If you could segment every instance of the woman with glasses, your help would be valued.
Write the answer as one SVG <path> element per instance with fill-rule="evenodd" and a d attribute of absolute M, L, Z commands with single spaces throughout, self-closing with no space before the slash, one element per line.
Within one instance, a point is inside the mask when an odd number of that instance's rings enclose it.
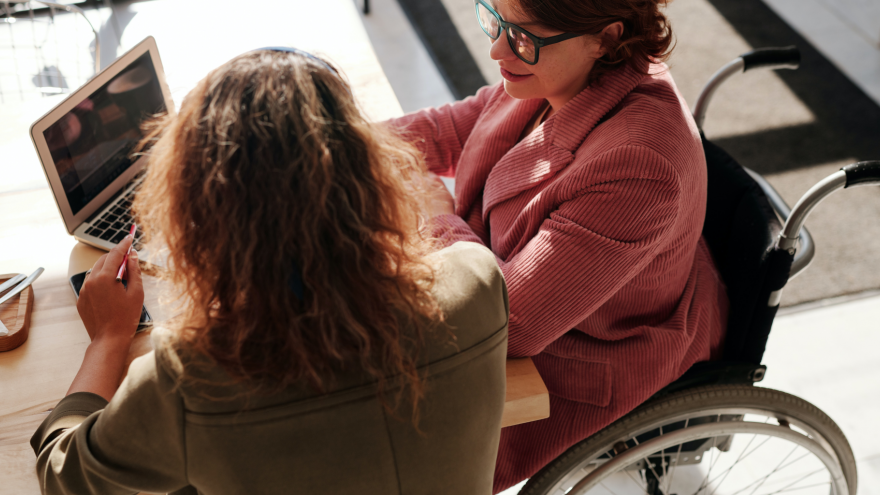
<path fill-rule="evenodd" d="M 429 169 L 438 175 L 455 178 L 455 200 L 439 188 L 432 199 L 446 211 L 435 220 L 435 234 L 449 244 L 463 239 L 490 246 L 505 276 L 510 294 L 509 356 L 532 356 L 551 394 L 549 419 L 503 430 L 493 489 L 497 492 L 533 475 L 571 446 L 625 414 L 685 372 L 693 364 L 720 356 L 728 306 L 725 290 L 701 233 L 706 207 L 706 166 L 699 132 L 663 61 L 670 52 L 671 30 L 662 10 L 665 0 L 476 0 L 474 6 L 479 27 L 490 38 L 489 54 L 497 63 L 504 82 L 480 89 L 476 95 L 450 105 L 416 112 L 391 122 L 425 153 Z"/>
<path fill-rule="evenodd" d="M 32 439 L 40 485 L 46 494 L 128 494 L 140 492 L 186 494 L 434 494 L 439 486 L 449 494 L 478 495 L 490 492 L 504 400 L 507 301 L 504 280 L 490 250 L 469 242 L 441 249 L 418 231 L 423 202 L 424 164 L 410 145 L 362 118 L 344 80 L 325 61 L 298 50 L 272 48 L 241 55 L 213 71 L 185 98 L 179 113 L 158 121 L 147 174 L 134 205 L 147 236 L 160 238 L 168 250 L 168 278 L 183 298 L 178 317 L 152 332 L 153 351 L 125 366 L 144 296 L 136 251 L 128 263 L 128 289 L 114 278 L 132 239 L 128 238 L 97 262 L 83 285 L 77 307 L 92 340 L 67 396 L 53 409 Z"/>

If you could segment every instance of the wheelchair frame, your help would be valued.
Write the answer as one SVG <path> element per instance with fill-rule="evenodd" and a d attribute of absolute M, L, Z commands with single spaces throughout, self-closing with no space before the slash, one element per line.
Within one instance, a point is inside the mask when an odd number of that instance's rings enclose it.
<path fill-rule="evenodd" d="M 814 242 L 803 222 L 822 200 L 837 190 L 854 186 L 880 184 L 880 160 L 860 162 L 846 166 L 812 186 L 791 209 L 775 189 L 760 174 L 739 165 L 725 153 L 704 139 L 704 149 L 718 153 L 743 171 L 760 190 L 776 216 L 784 222 L 764 258 L 771 268 L 759 289 L 755 320 L 760 328 L 747 330 L 745 347 L 730 353 L 725 350 L 725 362 L 696 363 L 688 372 L 630 413 L 586 439 L 574 445 L 535 475 L 519 493 L 525 495 L 565 493 L 571 495 L 582 494 L 600 485 L 607 474 L 612 472 L 643 471 L 648 495 L 665 495 L 658 469 L 665 477 L 667 467 L 701 463 L 706 453 L 714 447 L 722 451 L 729 449 L 733 433 L 745 432 L 785 439 L 813 453 L 828 468 L 832 495 L 856 495 L 857 473 L 849 444 L 835 423 L 822 412 L 802 399 L 772 390 L 751 386 L 763 379 L 766 367 L 760 364 L 767 338 L 786 282 L 807 268 L 816 252 Z M 801 55 L 795 46 L 782 48 L 764 48 L 743 54 L 717 71 L 702 90 L 694 109 L 694 118 L 701 132 L 710 101 L 721 84 L 736 74 L 757 68 L 780 69 L 798 69 Z M 747 413 L 776 419 L 778 424 L 762 424 L 743 421 Z M 667 483 L 667 491 L 671 489 L 672 479 Z"/>

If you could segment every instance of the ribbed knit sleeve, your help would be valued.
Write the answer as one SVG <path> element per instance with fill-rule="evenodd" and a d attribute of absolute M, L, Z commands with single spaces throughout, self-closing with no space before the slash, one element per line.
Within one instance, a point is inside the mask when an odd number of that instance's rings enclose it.
<path fill-rule="evenodd" d="M 497 85 L 482 87 L 475 95 L 459 101 L 436 108 L 428 108 L 385 122 L 397 130 L 410 142 L 418 147 L 424 154 L 428 169 L 435 174 L 446 177 L 454 177 L 456 168 L 463 146 L 473 130 L 477 121 L 487 104 L 498 93 L 499 87 L 503 93 L 503 87 Z"/>
<path fill-rule="evenodd" d="M 508 354 L 515 357 L 535 355 L 589 316 L 650 263 L 667 243 L 667 236 L 679 213 L 681 191 L 678 178 L 670 164 L 653 150 L 636 146 L 624 146 L 612 150 L 588 162 L 572 165 L 587 172 L 582 189 L 571 192 L 571 199 L 564 202 L 544 220 L 537 234 L 508 260 L 498 259 L 508 285 L 511 312 L 510 317 Z M 459 216 L 446 215 L 435 220 L 435 231 L 445 244 L 460 241 L 482 242 Z M 625 336 L 607 335 L 606 329 L 581 329 L 599 338 L 614 340 Z M 620 163 L 627 163 L 627 175 L 618 174 Z M 504 214 L 494 209 L 490 215 Z M 492 221 L 505 222 L 500 217 Z"/>

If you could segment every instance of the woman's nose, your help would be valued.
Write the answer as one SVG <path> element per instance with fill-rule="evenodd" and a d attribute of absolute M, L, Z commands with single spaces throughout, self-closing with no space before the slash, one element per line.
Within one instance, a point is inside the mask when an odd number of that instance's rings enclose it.
<path fill-rule="evenodd" d="M 490 57 L 494 60 L 498 61 L 505 60 L 512 60 L 517 59 L 506 38 L 506 33 L 502 32 L 497 40 L 492 40 L 492 44 L 490 50 Z"/>

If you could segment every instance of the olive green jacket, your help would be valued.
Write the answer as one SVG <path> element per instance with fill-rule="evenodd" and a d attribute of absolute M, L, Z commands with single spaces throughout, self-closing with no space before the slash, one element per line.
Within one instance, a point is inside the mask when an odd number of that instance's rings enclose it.
<path fill-rule="evenodd" d="M 434 292 L 455 340 L 446 329 L 434 329 L 427 336 L 418 361 L 426 377 L 426 397 L 419 407 L 420 417 L 417 430 L 405 405 L 391 415 L 379 401 L 374 383 L 361 372 L 338 373 L 327 394 L 318 394 L 311 387 L 297 386 L 270 396 L 242 396 L 243 386 L 233 385 L 219 368 L 187 368 L 209 383 L 179 382 L 183 368 L 201 359 L 167 345 L 174 335 L 157 329 L 152 338 L 156 350 L 134 361 L 125 380 L 109 404 L 95 394 L 77 393 L 62 400 L 33 437 L 32 444 L 38 456 L 37 469 L 44 494 L 161 492 L 219 494 L 455 494 L 490 494 L 504 402 L 508 306 L 506 287 L 492 252 L 473 243 L 459 243 L 436 253 L 438 270 Z M 215 399 L 203 398 L 206 391 Z"/>

